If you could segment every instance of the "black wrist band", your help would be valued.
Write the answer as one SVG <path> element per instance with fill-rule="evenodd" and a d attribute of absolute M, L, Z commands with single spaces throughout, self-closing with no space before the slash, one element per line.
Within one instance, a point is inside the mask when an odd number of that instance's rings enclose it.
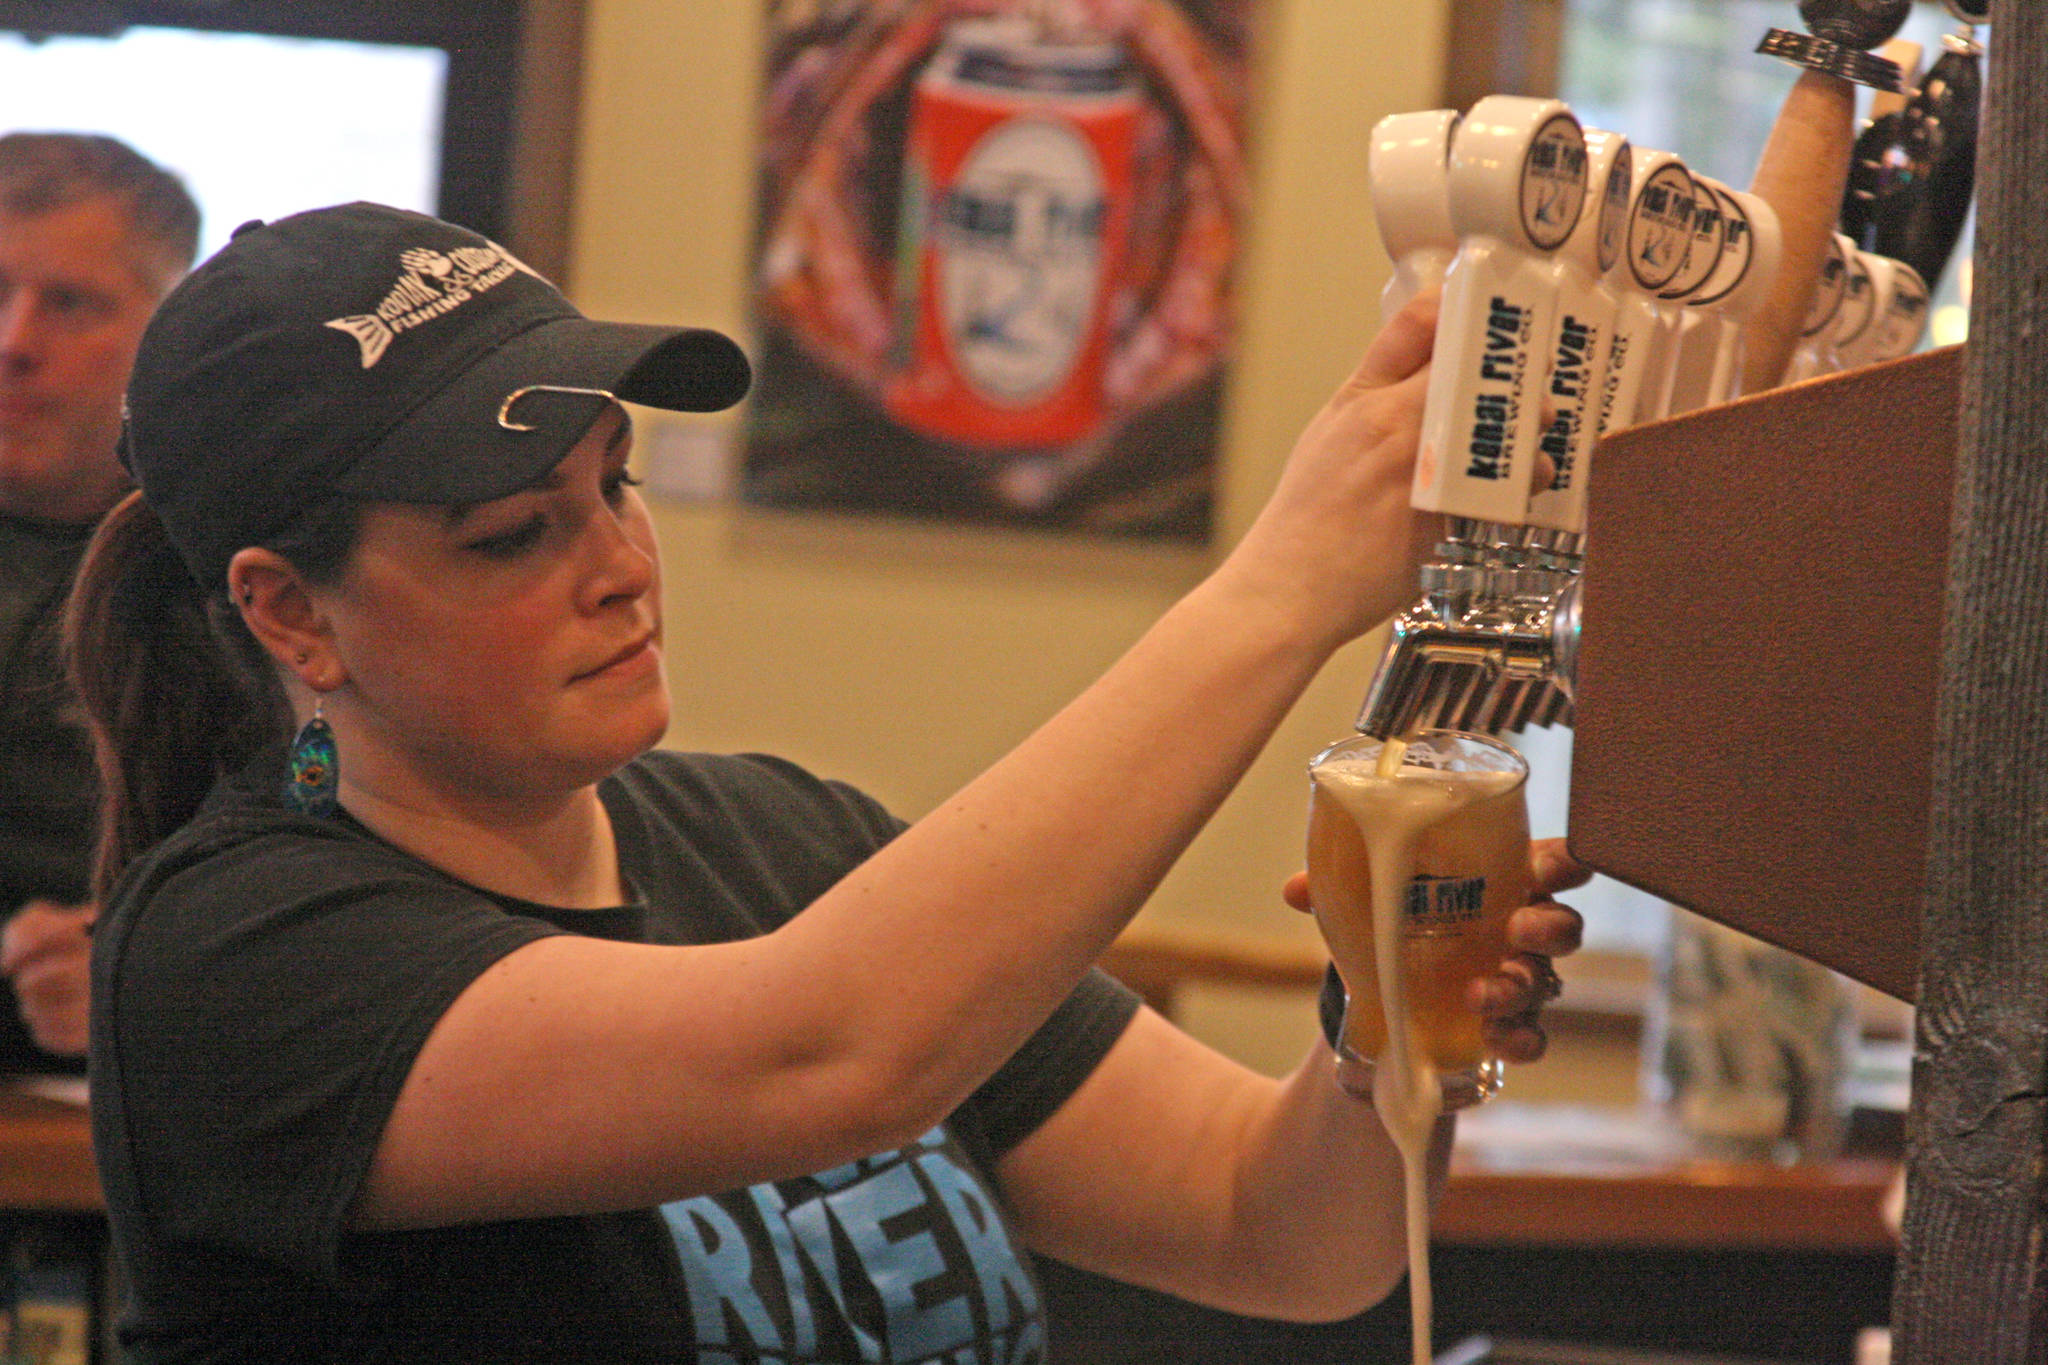
<path fill-rule="evenodd" d="M 1344 984 L 1333 962 L 1327 966 L 1319 997 L 1319 1020 L 1323 1036 L 1334 1053 L 1340 1049 L 1347 994 Z"/>

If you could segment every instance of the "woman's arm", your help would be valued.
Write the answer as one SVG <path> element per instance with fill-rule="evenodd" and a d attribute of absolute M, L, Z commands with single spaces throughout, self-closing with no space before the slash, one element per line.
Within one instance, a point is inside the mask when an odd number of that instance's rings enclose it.
<path fill-rule="evenodd" d="M 861 866 L 780 931 L 748 942 L 678 949 L 554 937 L 516 950 L 472 983 L 442 1017 L 420 1052 L 387 1125 L 358 1208 L 365 1225 L 403 1225 L 638 1205 L 830 1166 L 910 1139 L 953 1108 L 1051 1014 L 1204 823 L 1330 653 L 1395 610 L 1410 596 L 1426 525 L 1407 503 L 1434 324 L 1434 300 L 1422 299 L 1393 321 L 1299 442 L 1268 505 L 1222 566 L 1171 609 L 1096 683 L 996 765 Z"/>
<path fill-rule="evenodd" d="M 1332 1052 L 1320 1041 L 1295 1071 L 1279 1081 L 1253 1073 L 1181 1033 L 1157 1015 L 1143 1010 L 1098 1068 L 1051 1118 L 1001 1161 L 998 1173 L 1032 1247 L 1078 1266 L 1218 1308 L 1256 1316 L 1308 1321 L 1349 1317 L 1383 1298 L 1406 1271 L 1401 1162 L 1367 1099 L 1342 1088 Z M 1477 989 L 1472 1002 L 1493 1020 L 1495 1046 L 1511 1061 L 1533 1061 L 1544 1049 L 1534 1018 L 1543 994 L 1533 961 L 1517 956 Z M 1511 924 L 1511 947 L 1546 957 L 1575 949 L 1580 928 L 1576 914 L 1552 903 L 1519 910 Z M 1535 846 L 1538 896 L 1585 879 L 1554 840 Z M 1433 1170 L 1439 1182 L 1447 1165 L 1451 1122 L 1441 1123 Z"/>

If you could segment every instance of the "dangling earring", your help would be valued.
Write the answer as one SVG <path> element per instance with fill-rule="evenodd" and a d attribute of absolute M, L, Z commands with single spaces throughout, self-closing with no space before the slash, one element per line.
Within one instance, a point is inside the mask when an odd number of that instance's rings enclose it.
<path fill-rule="evenodd" d="M 339 761 L 336 738 L 323 716 L 324 701 L 317 699 L 315 713 L 297 732 L 290 749 L 290 773 L 285 794 L 288 802 L 301 814 L 316 817 L 331 817 L 337 806 Z"/>

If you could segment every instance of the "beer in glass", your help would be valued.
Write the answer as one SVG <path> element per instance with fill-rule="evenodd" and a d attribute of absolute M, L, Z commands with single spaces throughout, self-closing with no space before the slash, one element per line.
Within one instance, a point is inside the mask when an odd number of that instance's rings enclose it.
<path fill-rule="evenodd" d="M 1383 941 L 1399 944 L 1410 1049 L 1440 1076 L 1446 1109 L 1477 1103 L 1498 1088 L 1501 1067 L 1486 1045 L 1483 1019 L 1467 1000 L 1472 980 L 1490 975 L 1507 955 L 1507 918 L 1529 898 L 1532 878 L 1525 794 L 1527 764 L 1513 748 L 1489 736 L 1436 729 L 1414 735 L 1396 760 L 1380 741 L 1363 735 L 1342 740 L 1312 759 L 1307 871 L 1315 915 L 1349 995 L 1341 1043 L 1354 1058 L 1377 1065 L 1387 1048 L 1388 1036 L 1379 974 L 1375 912 L 1400 916 Z M 1385 905 L 1375 891 L 1376 879 L 1399 905 Z"/>

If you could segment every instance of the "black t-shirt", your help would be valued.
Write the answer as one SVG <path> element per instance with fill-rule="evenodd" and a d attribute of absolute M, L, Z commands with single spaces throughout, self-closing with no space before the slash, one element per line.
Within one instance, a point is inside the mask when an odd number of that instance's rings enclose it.
<path fill-rule="evenodd" d="M 64 678 L 58 644 L 61 609 L 93 528 L 0 515 L 0 921 L 33 898 L 74 905 L 87 899 L 96 816 L 97 780 L 90 744 L 80 711 Z M 82 1071 L 82 1059 L 56 1058 L 37 1047 L 20 1019 L 11 984 L 0 977 L 0 1071 Z"/>
<path fill-rule="evenodd" d="M 608 911 L 559 910 L 492 895 L 455 881 L 346 820 L 300 817 L 280 802 L 282 765 L 270 759 L 216 792 L 198 818 L 130 870 L 101 923 L 94 952 L 93 1134 L 118 1248 L 133 1289 L 121 1336 L 137 1362 L 297 1360 L 835 1362 L 1025 1362 L 1043 1359 L 1043 1316 L 1027 1256 L 1008 1228 L 990 1165 L 1064 1101 L 1123 1031 L 1135 1002 L 1098 973 L 962 1108 L 916 1143 L 833 1171 L 619 1215 L 513 1221 L 374 1235 L 348 1231 L 347 1213 L 413 1058 L 441 1012 L 488 965 L 535 938 L 563 932 L 654 942 L 705 944 L 763 934 L 794 915 L 899 831 L 899 823 L 861 794 L 770 758 L 649 754 L 601 785 L 636 903 Z"/>

